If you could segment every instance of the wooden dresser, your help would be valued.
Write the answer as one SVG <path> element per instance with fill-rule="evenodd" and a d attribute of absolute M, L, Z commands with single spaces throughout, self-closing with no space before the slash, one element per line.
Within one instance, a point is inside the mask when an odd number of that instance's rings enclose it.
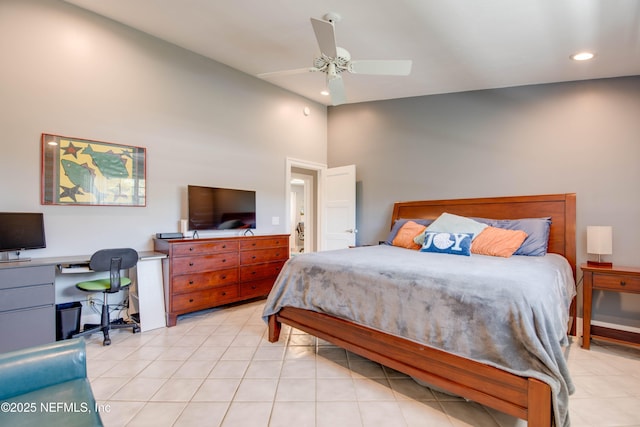
<path fill-rule="evenodd" d="M 163 269 L 167 326 L 175 326 L 178 315 L 267 295 L 270 291 L 278 274 L 289 256 L 289 235 L 265 235 L 261 236 L 227 237 L 192 239 L 155 239 L 153 250 L 167 254 L 168 258 L 163 261 Z"/>

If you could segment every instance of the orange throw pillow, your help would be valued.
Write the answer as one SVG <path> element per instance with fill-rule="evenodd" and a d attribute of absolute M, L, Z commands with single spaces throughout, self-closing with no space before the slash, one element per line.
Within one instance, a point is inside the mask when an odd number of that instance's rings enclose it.
<path fill-rule="evenodd" d="M 528 234 L 521 230 L 510 230 L 493 227 L 486 227 L 482 232 L 478 234 L 472 242 L 471 248 L 471 252 L 476 254 L 505 257 L 510 257 L 522 245 Z"/>
<path fill-rule="evenodd" d="M 395 237 L 392 242 L 393 245 L 409 249 L 418 250 L 421 246 L 414 242 L 414 238 L 424 231 L 427 227 L 417 223 L 413 221 L 407 221 L 400 229 Z"/>

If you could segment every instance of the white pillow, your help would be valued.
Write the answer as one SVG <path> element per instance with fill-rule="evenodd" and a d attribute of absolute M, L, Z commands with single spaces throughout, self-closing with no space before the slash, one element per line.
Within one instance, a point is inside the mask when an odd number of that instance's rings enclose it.
<path fill-rule="evenodd" d="M 436 220 L 427 227 L 425 231 L 453 233 L 472 233 L 473 235 L 472 240 L 489 225 L 487 225 L 466 217 L 444 212 Z M 422 233 L 413 240 L 418 244 L 422 245 L 424 241 L 424 233 Z"/>

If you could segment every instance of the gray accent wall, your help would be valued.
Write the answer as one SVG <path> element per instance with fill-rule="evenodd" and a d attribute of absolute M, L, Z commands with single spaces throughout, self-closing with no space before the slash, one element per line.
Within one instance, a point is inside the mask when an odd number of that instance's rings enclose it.
<path fill-rule="evenodd" d="M 289 197 L 285 179 L 286 157 L 326 164 L 326 107 L 278 88 L 268 83 L 66 3 L 55 0 L 3 0 L 0 4 L 0 52 L 2 56 L 0 71 L 0 181 L 2 185 L 1 211 L 44 211 L 47 242 L 47 249 L 28 251 L 31 257 L 88 254 L 102 247 L 130 246 L 140 250 L 152 249 L 152 236 L 157 232 L 178 232 L 180 219 L 187 216 L 186 189 L 188 184 L 255 190 L 257 194 L 257 233 L 288 233 L 285 218 L 285 197 Z M 45 206 L 40 205 L 40 135 L 46 133 L 144 147 L 147 151 L 147 207 Z M 273 225 L 272 217 L 280 217 L 280 225 Z M 312 109 L 308 117 L 303 114 L 304 106 Z M 212 39 L 211 43 L 230 43 Z"/>
<path fill-rule="evenodd" d="M 640 267 L 640 76 L 628 77 L 448 94 L 329 107 L 328 122 L 328 161 L 330 167 L 352 164 L 357 166 L 359 244 L 374 244 L 383 239 L 388 231 L 394 201 L 544 194 L 577 192 L 577 254 L 579 262 L 586 261 L 586 225 L 613 225 L 613 263 Z M 640 326 L 640 296 L 608 293 L 594 296 L 596 320 Z"/>

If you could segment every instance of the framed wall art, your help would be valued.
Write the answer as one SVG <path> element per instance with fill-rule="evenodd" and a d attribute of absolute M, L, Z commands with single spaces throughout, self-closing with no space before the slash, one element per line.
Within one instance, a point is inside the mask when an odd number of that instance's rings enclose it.
<path fill-rule="evenodd" d="M 47 134 L 42 134 L 41 147 L 42 158 L 41 163 L 41 203 L 45 205 L 85 205 L 108 206 L 146 206 L 146 148 Z"/>

